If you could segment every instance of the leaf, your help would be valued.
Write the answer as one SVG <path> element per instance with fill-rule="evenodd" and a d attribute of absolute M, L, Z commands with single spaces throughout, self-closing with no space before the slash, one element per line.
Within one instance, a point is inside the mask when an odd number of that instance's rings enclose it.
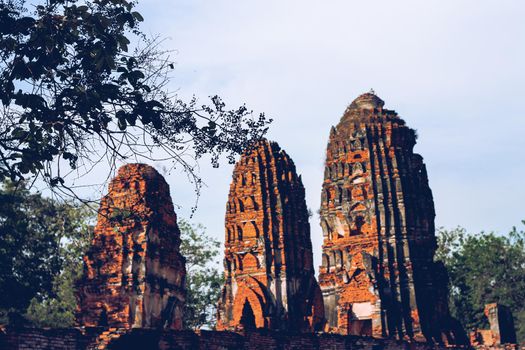
<path fill-rule="evenodd" d="M 133 113 L 128 113 L 126 117 L 127 122 L 132 126 L 134 126 L 136 125 L 137 115 Z"/>
<path fill-rule="evenodd" d="M 130 40 L 125 36 L 123 35 L 119 35 L 117 39 L 120 46 L 123 51 L 127 52 L 128 50 L 128 45 L 130 44 Z"/>
<path fill-rule="evenodd" d="M 119 117 L 118 120 L 118 126 L 120 130 L 124 131 L 126 129 L 127 125 L 126 119 L 121 117 Z"/>
<path fill-rule="evenodd" d="M 135 12 L 132 12 L 133 17 L 138 21 L 141 22 L 145 21 L 144 20 L 143 16 L 138 12 L 134 11 Z"/>

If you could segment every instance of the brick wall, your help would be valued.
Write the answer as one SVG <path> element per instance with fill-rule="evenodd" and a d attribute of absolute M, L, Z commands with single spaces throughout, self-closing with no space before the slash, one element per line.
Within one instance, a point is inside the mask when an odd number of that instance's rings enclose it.
<path fill-rule="evenodd" d="M 309 333 L 290 333 L 261 330 L 240 334 L 231 332 L 203 331 L 198 332 L 184 331 L 144 329 L 136 329 L 126 330 L 122 329 L 86 328 L 46 329 L 26 328 L 28 329 L 16 329 L 0 330 L 0 349 L 4 350 L 70 350 L 111 349 L 115 350 L 152 349 L 170 349 L 185 350 L 204 349 L 208 350 L 261 349 L 297 350 L 324 349 L 336 350 L 349 349 L 371 350 L 390 349 L 422 350 L 431 349 L 445 349 L 438 347 L 433 347 L 423 343 L 410 343 L 396 340 L 323 333 L 319 334 Z M 520 349 L 525 350 L 525 346 L 520 347 L 514 344 L 490 347 L 483 346 L 478 349 L 516 350 Z"/>
<path fill-rule="evenodd" d="M 354 336 L 346 336 L 334 334 L 318 334 L 308 333 L 304 334 L 277 332 L 265 330 L 259 330 L 242 334 L 223 331 L 164 331 L 149 329 L 134 329 L 130 330 L 116 329 L 89 328 L 81 329 L 74 328 L 66 329 L 30 329 L 14 329 L 0 330 L 0 350 L 27 350 L 70 350 L 111 349 L 116 350 L 151 349 L 174 350 L 207 349 L 211 350 L 258 349 L 300 350 L 321 349 L 337 350 L 342 349 L 377 350 L 428 350 L 433 349 L 440 350 L 445 348 L 435 347 L 422 343 L 410 343 L 396 340 Z M 525 350 L 525 346 L 520 348 L 516 345 L 507 345 L 492 347 L 483 347 L 479 350 Z"/>
<path fill-rule="evenodd" d="M 41 329 L 29 328 L 27 329 L 19 329 L 15 330 L 9 329 L 0 330 L 0 349 L 37 350 L 75 350 L 86 349 L 88 345 L 94 341 L 96 337 L 103 330 L 97 329 L 90 329 L 82 330 L 74 328 L 54 329 Z"/>

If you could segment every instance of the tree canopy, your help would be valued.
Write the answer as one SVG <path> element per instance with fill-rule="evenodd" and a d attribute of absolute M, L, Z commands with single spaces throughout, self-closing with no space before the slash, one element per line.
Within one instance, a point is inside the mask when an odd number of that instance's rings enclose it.
<path fill-rule="evenodd" d="M 77 302 L 75 296 L 75 282 L 80 278 L 83 271 L 83 257 L 89 247 L 92 237 L 95 212 L 80 203 L 59 201 L 44 197 L 39 193 L 31 193 L 23 183 L 16 185 L 8 181 L 0 189 L 0 292 L 3 296 L 0 302 L 0 323 L 26 322 L 34 326 L 62 328 L 74 326 L 74 315 Z M 184 327 L 194 329 L 204 327 L 213 328 L 215 324 L 215 313 L 223 278 L 217 259 L 220 253 L 220 243 L 208 235 L 202 225 L 195 225 L 183 219 L 178 221 L 181 232 L 181 253 L 186 258 L 187 278 L 186 282 L 187 296 L 185 306 Z"/>
<path fill-rule="evenodd" d="M 55 305 L 57 296 L 61 296 L 60 300 L 69 304 L 64 308 L 71 311 L 70 315 L 61 314 L 60 318 L 69 318 L 68 324 L 73 321 L 73 311 L 76 304 L 72 286 L 67 285 L 68 281 L 64 279 L 70 274 L 73 278 L 82 271 L 82 255 L 91 235 L 89 220 L 92 214 L 87 207 L 70 203 L 58 202 L 43 197 L 37 193 L 31 193 L 23 183 L 16 185 L 7 181 L 0 189 L 0 292 L 3 296 L 0 302 L 0 323 L 8 322 L 9 315 L 23 315 L 30 304 L 50 303 Z M 48 308 L 42 316 L 45 323 Z M 51 324 L 58 326 L 59 322 Z"/>
<path fill-rule="evenodd" d="M 256 117 L 244 106 L 229 111 L 219 97 L 213 96 L 209 104 L 199 106 L 196 99 L 185 102 L 169 91 L 170 70 L 174 67 L 168 53 L 162 49 L 159 40 L 149 39 L 140 31 L 141 14 L 135 11 L 136 0 L 52 0 L 27 3 L 23 0 L 0 0 L 0 97 L 2 104 L 0 112 L 0 180 L 7 178 L 16 181 L 37 177 L 46 181 L 51 187 L 67 189 L 66 177 L 70 172 L 85 173 L 99 162 L 107 161 L 112 165 L 118 160 L 133 158 L 170 160 L 193 175 L 194 164 L 187 159 L 195 159 L 207 154 L 211 156 L 212 163 L 217 167 L 220 154 L 225 154 L 230 161 L 254 139 L 262 137 L 270 121 L 262 114 Z"/>
<path fill-rule="evenodd" d="M 214 239 L 206 233 L 205 228 L 201 225 L 194 225 L 185 220 L 179 220 L 179 227 L 181 231 L 181 245 L 180 252 L 186 259 L 186 266 L 187 274 L 186 283 L 187 295 L 183 320 L 185 328 L 198 329 L 203 327 L 214 328 L 216 321 L 216 316 L 217 306 L 223 281 L 223 274 L 218 263 L 217 259 L 220 254 L 220 242 Z"/>
<path fill-rule="evenodd" d="M 525 277 L 525 231 L 519 230 L 515 227 L 506 235 L 500 235 L 493 232 L 483 232 L 476 234 L 468 234 L 465 229 L 459 227 L 452 230 L 446 230 L 441 228 L 438 232 L 438 248 L 436 259 L 443 261 L 447 267 L 450 279 L 450 305 L 453 316 L 457 318 L 468 331 L 477 328 L 488 328 L 488 324 L 483 312 L 485 304 L 497 302 L 509 307 L 513 313 L 515 326 L 519 342 L 525 340 Z"/>

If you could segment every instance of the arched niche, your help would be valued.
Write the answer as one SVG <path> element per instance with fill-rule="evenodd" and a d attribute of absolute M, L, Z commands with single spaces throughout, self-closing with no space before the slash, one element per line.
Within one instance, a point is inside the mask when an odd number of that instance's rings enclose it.
<path fill-rule="evenodd" d="M 241 317 L 239 323 L 245 331 L 246 330 L 253 330 L 257 328 L 256 326 L 255 315 L 253 310 L 248 300 L 245 300 L 245 302 L 243 306 Z"/>
<path fill-rule="evenodd" d="M 363 173 L 363 167 L 361 163 L 357 162 L 355 164 L 354 162 L 353 169 L 353 174 L 359 174 Z"/>
<path fill-rule="evenodd" d="M 257 258 L 254 254 L 250 253 L 249 253 L 244 256 L 243 261 L 243 267 L 244 271 L 253 271 L 259 269 L 259 262 Z"/>
<path fill-rule="evenodd" d="M 234 299 L 233 308 L 233 312 L 234 318 L 233 320 L 235 324 L 241 325 L 241 321 L 243 318 L 243 310 L 245 309 L 245 305 L 248 304 L 253 314 L 255 326 L 257 328 L 261 328 L 265 327 L 264 310 L 263 308 L 264 302 L 263 292 L 260 290 L 258 294 L 251 288 L 247 284 L 242 283 L 237 291 L 236 295 Z"/>
<path fill-rule="evenodd" d="M 367 225 L 366 224 L 366 221 L 364 216 L 360 215 L 357 215 L 353 223 L 353 226 L 351 230 L 351 235 L 359 235 L 363 233 L 363 226 Z"/>
<path fill-rule="evenodd" d="M 252 238 L 257 238 L 259 237 L 259 233 L 257 228 L 254 222 L 252 221 L 245 223 L 243 230 L 243 240 L 246 240 Z"/>
<path fill-rule="evenodd" d="M 327 273 L 330 269 L 330 260 L 329 255 L 325 254 L 323 254 L 322 257 L 322 266 L 326 269 Z"/>
<path fill-rule="evenodd" d="M 332 176 L 331 179 L 336 180 L 338 176 L 338 173 L 337 164 L 333 163 L 335 164 L 332 164 L 331 168 L 331 172 Z"/>
<path fill-rule="evenodd" d="M 257 205 L 254 199 L 254 197 L 250 196 L 251 197 L 247 197 L 244 201 L 245 205 L 245 209 L 249 211 L 250 210 L 258 210 Z"/>
<path fill-rule="evenodd" d="M 338 270 L 342 268 L 342 252 L 340 250 L 336 250 L 334 251 L 335 261 L 335 265 Z"/>

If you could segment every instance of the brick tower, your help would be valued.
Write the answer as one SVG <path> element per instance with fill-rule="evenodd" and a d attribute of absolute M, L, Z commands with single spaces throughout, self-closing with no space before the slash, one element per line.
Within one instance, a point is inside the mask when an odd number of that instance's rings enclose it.
<path fill-rule="evenodd" d="M 384 102 L 373 93 L 366 93 L 355 99 L 345 112 L 338 125 L 332 128 L 327 149 L 320 216 L 324 238 L 319 280 L 323 294 L 328 330 L 346 334 L 384 336 L 456 343 L 455 335 L 449 330 L 453 321 L 449 318 L 447 303 L 447 276 L 443 264 L 433 262 L 436 245 L 434 226 L 435 215 L 432 194 L 428 184 L 426 169 L 421 156 L 412 152 L 417 136 L 394 111 L 383 109 Z"/>
<path fill-rule="evenodd" d="M 182 329 L 182 310 L 185 297 L 185 260 L 179 252 L 180 236 L 176 217 L 166 181 L 154 168 L 143 164 L 129 164 L 120 168 L 117 176 L 110 182 L 108 195 L 102 198 L 92 245 L 84 259 L 85 265 L 83 278 L 78 282 L 78 295 L 77 322 L 83 326 L 105 326 L 123 328 L 142 327 Z"/>
<path fill-rule="evenodd" d="M 218 309 L 218 329 L 236 330 L 240 329 L 261 328 L 302 331 L 310 331 L 322 329 L 324 317 L 322 294 L 314 275 L 312 248 L 304 188 L 291 159 L 277 144 L 262 139 L 254 148 L 243 155 L 235 167 L 227 205 L 226 220 L 225 258 L 224 262 L 226 279 Z"/>

